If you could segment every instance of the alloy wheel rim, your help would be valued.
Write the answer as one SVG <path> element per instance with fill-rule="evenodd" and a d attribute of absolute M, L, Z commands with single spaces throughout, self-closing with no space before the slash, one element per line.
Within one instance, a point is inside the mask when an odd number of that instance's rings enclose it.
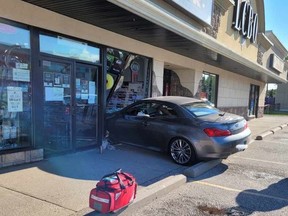
<path fill-rule="evenodd" d="M 173 142 L 171 145 L 170 150 L 172 158 L 178 163 L 180 164 L 184 164 L 190 161 L 192 155 L 192 151 L 190 146 L 189 143 L 182 139 L 178 139 L 174 141 Z"/>

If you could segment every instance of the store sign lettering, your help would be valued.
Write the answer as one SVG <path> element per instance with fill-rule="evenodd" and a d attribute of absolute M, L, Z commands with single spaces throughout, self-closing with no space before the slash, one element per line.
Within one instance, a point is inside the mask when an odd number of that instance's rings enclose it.
<path fill-rule="evenodd" d="M 232 27 L 245 37 L 245 38 L 250 39 L 251 42 L 254 43 L 256 42 L 258 31 L 258 14 L 254 12 L 252 7 L 247 1 L 235 0 L 233 19 Z"/>

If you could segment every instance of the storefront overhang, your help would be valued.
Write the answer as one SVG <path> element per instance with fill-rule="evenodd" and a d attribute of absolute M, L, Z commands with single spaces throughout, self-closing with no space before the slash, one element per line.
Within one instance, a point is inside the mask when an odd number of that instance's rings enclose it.
<path fill-rule="evenodd" d="M 287 81 L 276 74 L 257 64 L 245 58 L 226 47 L 215 39 L 203 32 L 202 32 L 166 13 L 147 1 L 113 0 L 99 0 L 95 1 L 91 0 L 64 0 L 60 1 L 42 0 L 24 0 L 24 1 L 55 12 L 110 31 L 144 42 L 205 63 L 226 70 L 254 79 L 269 83 L 285 83 Z"/>

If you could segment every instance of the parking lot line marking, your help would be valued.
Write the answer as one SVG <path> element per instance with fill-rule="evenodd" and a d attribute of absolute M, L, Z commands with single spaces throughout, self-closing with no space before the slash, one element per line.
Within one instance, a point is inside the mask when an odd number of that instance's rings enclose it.
<path fill-rule="evenodd" d="M 256 161 L 261 162 L 269 163 L 281 165 L 286 165 L 287 167 L 288 163 L 277 162 L 265 160 L 250 158 L 235 156 L 230 156 L 233 157 L 243 159 Z"/>
<path fill-rule="evenodd" d="M 237 189 L 229 188 L 224 186 L 213 184 L 207 182 L 201 181 L 193 181 L 193 183 L 195 183 L 203 185 L 212 187 L 221 189 L 234 192 L 243 193 L 259 197 L 267 198 L 271 199 L 275 199 L 276 200 L 288 202 L 288 199 L 274 196 L 262 194 L 253 192 L 245 191 Z"/>
<path fill-rule="evenodd" d="M 281 142 L 282 139 L 279 140 L 281 141 L 271 141 L 265 140 L 267 141 L 263 140 L 261 141 L 263 142 L 270 143 L 281 144 L 285 144 L 286 146 L 287 142 L 288 141 L 285 141 Z M 288 140 L 288 139 L 286 139 L 284 140 Z"/>

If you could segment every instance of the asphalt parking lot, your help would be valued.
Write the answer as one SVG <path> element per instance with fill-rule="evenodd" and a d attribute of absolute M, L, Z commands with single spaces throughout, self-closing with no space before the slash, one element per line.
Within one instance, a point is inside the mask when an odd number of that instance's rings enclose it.
<path fill-rule="evenodd" d="M 282 130 L 260 141 L 255 141 L 250 144 L 249 148 L 245 151 L 231 156 L 213 169 L 196 178 L 189 178 L 187 183 L 163 197 L 144 207 L 136 211 L 134 215 L 278 215 L 288 215 L 288 126 Z"/>

